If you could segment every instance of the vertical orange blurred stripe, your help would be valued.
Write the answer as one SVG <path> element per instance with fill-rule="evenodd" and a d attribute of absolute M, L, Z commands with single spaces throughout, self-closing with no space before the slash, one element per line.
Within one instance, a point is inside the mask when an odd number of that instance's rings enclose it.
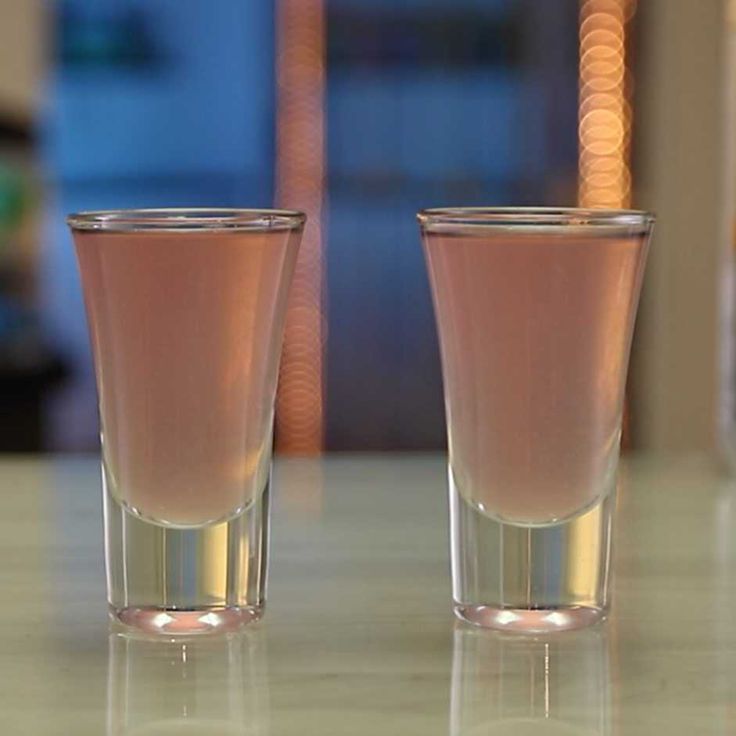
<path fill-rule="evenodd" d="M 635 0 L 582 0 L 580 10 L 580 86 L 579 109 L 579 181 L 578 198 L 580 206 L 598 208 L 614 208 L 629 207 L 631 198 L 630 148 L 631 126 L 630 86 L 626 61 L 626 38 L 627 24 L 635 9 Z"/>
<path fill-rule="evenodd" d="M 276 196 L 279 206 L 301 209 L 307 213 L 308 221 L 303 238 L 288 310 L 277 401 L 277 449 L 283 453 L 306 455 L 319 453 L 323 447 L 324 425 L 323 345 L 325 328 L 323 314 L 323 235 L 322 222 L 325 199 L 325 39 L 326 29 L 324 0 L 277 0 L 277 52 L 276 65 L 277 87 L 277 133 Z"/>
<path fill-rule="evenodd" d="M 579 33 L 580 49 L 579 84 L 579 156 L 578 201 L 580 206 L 592 208 L 628 208 L 631 202 L 631 180 L 630 157 L 632 114 L 630 95 L 631 83 L 626 54 L 627 44 L 627 25 L 636 10 L 636 0 L 581 0 Z M 626 400 L 624 408 L 622 443 L 624 449 L 629 447 L 629 404 Z"/>

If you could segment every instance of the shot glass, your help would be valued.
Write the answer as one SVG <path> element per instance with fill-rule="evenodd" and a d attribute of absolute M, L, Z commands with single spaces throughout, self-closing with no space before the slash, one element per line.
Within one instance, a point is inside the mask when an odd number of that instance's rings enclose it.
<path fill-rule="evenodd" d="M 454 609 L 459 618 L 480 626 L 530 632 L 578 628 L 603 617 L 608 609 L 611 529 L 629 351 L 653 219 L 647 212 L 571 209 L 461 208 L 424 210 L 418 214 L 433 296 L 442 360 L 448 440 L 452 578 Z"/>
<path fill-rule="evenodd" d="M 111 615 L 125 624 L 151 632 L 192 633 L 234 629 L 261 616 L 266 589 L 270 475 L 275 392 L 288 293 L 305 218 L 300 212 L 211 209 L 207 210 L 166 209 L 79 213 L 69 216 L 82 283 L 98 388 L 101 437 L 107 591 Z"/>

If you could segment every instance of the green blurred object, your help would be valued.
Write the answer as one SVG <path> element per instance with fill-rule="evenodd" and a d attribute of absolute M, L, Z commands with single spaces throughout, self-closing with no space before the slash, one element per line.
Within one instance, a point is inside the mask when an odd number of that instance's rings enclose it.
<path fill-rule="evenodd" d="M 27 200 L 27 193 L 22 174 L 15 169 L 0 163 L 0 248 L 7 247 L 7 236 L 19 226 L 25 212 Z"/>
<path fill-rule="evenodd" d="M 24 297 L 28 275 L 28 264 L 23 261 L 18 235 L 24 220 L 31 208 L 33 188 L 21 169 L 0 161 L 0 404 L 4 418 L 0 425 L 0 452 L 37 452 L 43 449 L 44 427 L 44 402 L 49 393 L 61 382 L 66 374 L 66 367 L 56 353 L 45 343 L 36 312 Z"/>

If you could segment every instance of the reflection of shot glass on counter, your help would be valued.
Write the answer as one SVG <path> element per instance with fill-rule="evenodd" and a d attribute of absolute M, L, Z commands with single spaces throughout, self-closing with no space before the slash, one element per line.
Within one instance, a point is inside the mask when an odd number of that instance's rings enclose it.
<path fill-rule="evenodd" d="M 534 639 L 494 634 L 459 626 L 454 633 L 454 645 L 450 721 L 450 736 L 610 736 L 610 667 L 606 630 L 594 627 L 559 636 L 551 635 Z"/>
<path fill-rule="evenodd" d="M 516 631 L 545 631 L 579 628 L 604 616 L 609 602 L 610 527 L 619 454 L 624 393 L 633 328 L 652 223 L 651 215 L 634 211 L 457 208 L 422 211 L 419 218 L 434 301 L 441 350 L 448 436 L 453 598 L 457 616 L 477 625 Z"/>
<path fill-rule="evenodd" d="M 184 736 L 196 734 L 200 736 L 268 736 L 268 700 L 265 645 L 261 632 L 249 631 L 228 636 L 166 640 L 145 638 L 114 633 L 109 637 L 108 705 L 108 736 Z"/>
<path fill-rule="evenodd" d="M 70 216 L 86 306 L 98 388 L 101 431 L 108 600 L 112 614 L 123 623 L 152 632 L 180 634 L 232 629 L 260 617 L 265 601 L 270 479 L 275 393 L 288 293 L 304 221 L 301 213 L 275 210 L 184 210 L 175 209 L 84 213 Z"/>

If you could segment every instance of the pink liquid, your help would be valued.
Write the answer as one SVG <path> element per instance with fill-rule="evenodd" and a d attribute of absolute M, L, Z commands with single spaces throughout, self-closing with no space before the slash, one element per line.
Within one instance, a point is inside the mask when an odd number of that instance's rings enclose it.
<path fill-rule="evenodd" d="M 97 377 L 106 480 L 114 497 L 137 514 L 162 524 L 192 526 L 226 518 L 245 508 L 264 488 L 270 464 L 274 396 L 288 287 L 297 255 L 298 233 L 281 230 L 193 231 L 75 232 L 75 241 L 83 284 Z"/>
<path fill-rule="evenodd" d="M 451 468 L 456 486 L 466 500 L 491 517 L 527 524 L 542 524 L 564 519 L 583 510 L 610 489 L 618 457 L 623 399 L 629 351 L 646 251 L 645 236 L 609 236 L 562 233 L 558 231 L 514 233 L 498 228 L 476 228 L 476 232 L 458 235 L 425 233 L 425 248 L 435 302 L 442 354 Z"/>

